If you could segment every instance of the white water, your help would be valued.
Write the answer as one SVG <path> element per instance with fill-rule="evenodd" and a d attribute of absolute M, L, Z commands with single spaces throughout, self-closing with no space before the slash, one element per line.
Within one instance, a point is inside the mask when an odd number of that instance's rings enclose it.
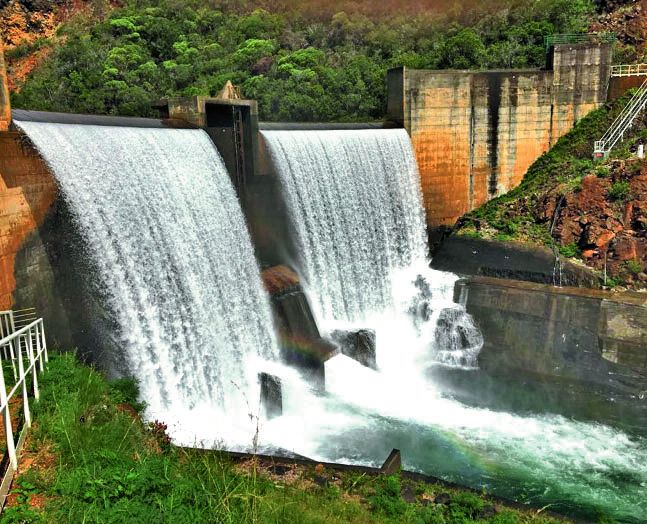
<path fill-rule="evenodd" d="M 26 122 L 17 122 L 37 147 L 53 171 L 83 237 L 106 300 L 115 317 L 129 369 L 135 371 L 150 417 L 163 419 L 174 433 L 190 441 L 198 434 L 208 433 L 214 440 L 221 439 L 230 446 L 248 446 L 251 441 L 248 413 L 257 411 L 259 393 L 256 374 L 264 359 L 275 359 L 277 352 L 268 300 L 262 286 L 248 231 L 234 190 L 220 156 L 205 132 L 196 130 L 146 129 Z"/>
<path fill-rule="evenodd" d="M 420 359 L 432 359 L 451 365 L 474 365 L 483 341 L 463 308 L 452 301 L 456 275 L 429 269 L 425 221 L 418 172 L 410 140 L 406 131 L 400 130 L 270 131 L 263 132 L 281 184 L 299 249 L 302 276 L 320 328 L 326 331 L 348 326 L 369 327 L 377 331 L 377 364 L 384 370 L 420 365 Z M 452 317 L 454 329 L 462 333 L 437 332 L 438 318 Z"/>
<path fill-rule="evenodd" d="M 331 251 L 309 252 L 303 242 L 303 255 L 325 261 L 308 272 L 309 291 L 317 297 L 317 315 L 330 327 L 342 322 L 377 328 L 379 373 L 368 369 L 341 355 L 326 363 L 327 396 L 313 395 L 295 372 L 271 361 L 276 351 L 268 307 L 240 209 L 220 159 L 206 135 L 200 131 L 123 129 L 50 124 L 20 123 L 53 168 L 88 246 L 88 253 L 98 270 L 107 299 L 116 313 L 126 357 L 140 379 L 144 397 L 151 405 L 150 414 L 169 423 L 176 442 L 230 447 L 248 446 L 253 441 L 246 413 L 255 411 L 256 373 L 260 368 L 283 377 L 285 416 L 260 424 L 261 443 L 284 447 L 315 458 L 378 464 L 393 446 L 402 447 L 406 465 L 464 481 L 471 470 L 491 479 L 500 473 L 512 483 L 529 478 L 557 498 L 595 504 L 623 516 L 646 515 L 647 463 L 645 442 L 603 425 L 587 424 L 552 415 L 525 416 L 469 407 L 445 397 L 422 373 L 430 363 L 447 358 L 439 353 L 450 350 L 449 362 L 462 365 L 475 352 L 445 345 L 463 344 L 458 326 L 469 321 L 451 301 L 455 276 L 427 269 L 419 190 L 405 137 L 394 133 L 372 141 L 365 135 L 353 138 L 356 151 L 338 142 L 331 153 L 329 144 L 319 143 L 319 154 L 334 160 L 309 159 L 309 171 L 299 171 L 301 161 L 290 148 L 297 134 L 280 137 L 297 174 L 292 195 L 310 218 L 301 235 L 317 234 Z M 437 320 L 448 308 L 457 315 L 439 333 Z M 622 490 L 613 483 L 616 474 L 632 479 Z M 348 171 L 357 151 L 364 160 Z M 317 192 L 329 192 L 318 208 Z M 336 208 L 336 197 L 345 198 L 343 210 Z M 398 169 L 398 158 L 404 161 L 404 174 Z M 302 154 L 310 154 L 308 144 L 301 147 Z M 377 153 L 391 160 L 379 163 Z M 385 273 L 371 271 L 374 263 Z M 371 273 L 363 280 L 362 267 Z M 338 223 L 338 212 L 347 219 Z"/>
<path fill-rule="evenodd" d="M 463 307 L 452 302 L 456 275 L 429 270 L 419 181 L 409 139 L 404 131 L 263 131 L 279 178 L 300 249 L 302 273 L 320 326 L 329 331 L 342 326 L 369 327 L 376 330 L 378 371 L 373 371 L 342 355 L 326 362 L 326 397 L 312 395 L 291 373 L 283 372 L 284 416 L 262 427 L 265 440 L 317 459 L 379 465 L 392 446 L 401 448 L 408 467 L 479 485 L 529 486 L 547 499 L 590 504 L 625 518 L 647 513 L 647 503 L 644 496 L 647 485 L 646 443 L 607 426 L 579 422 L 555 415 L 522 416 L 467 406 L 448 398 L 427 379 L 426 370 L 435 363 L 463 367 L 473 366 L 483 341 Z M 614 486 L 613 475 L 634 479 L 622 488 Z"/>

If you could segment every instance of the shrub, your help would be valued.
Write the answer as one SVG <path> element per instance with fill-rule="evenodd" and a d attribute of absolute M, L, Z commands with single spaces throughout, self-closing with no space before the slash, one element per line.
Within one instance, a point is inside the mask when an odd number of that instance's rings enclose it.
<path fill-rule="evenodd" d="M 608 167 L 604 166 L 599 166 L 595 171 L 596 176 L 599 178 L 608 178 L 610 175 L 610 170 Z"/>
<path fill-rule="evenodd" d="M 110 396 L 115 403 L 126 403 L 130 405 L 138 412 L 142 412 L 146 408 L 146 403 L 138 400 L 139 394 L 139 387 L 136 380 L 133 378 L 122 378 L 110 382 L 109 385 Z"/>
<path fill-rule="evenodd" d="M 628 260 L 625 264 L 627 270 L 631 273 L 635 275 L 636 275 L 642 272 L 643 270 L 642 264 L 638 261 L 636 260 Z"/>
<path fill-rule="evenodd" d="M 401 497 L 401 486 L 399 477 L 395 476 L 386 476 L 377 483 L 374 496 L 370 500 L 372 509 L 383 514 L 388 517 L 396 517 L 403 514 L 407 509 L 407 504 Z"/>
<path fill-rule="evenodd" d="M 570 244 L 559 246 L 559 253 L 563 256 L 567 258 L 572 258 L 577 256 L 581 253 L 580 249 L 576 243 L 570 243 Z"/>
<path fill-rule="evenodd" d="M 450 516 L 456 521 L 460 521 L 464 518 L 476 519 L 478 515 L 485 505 L 484 501 L 480 497 L 473 493 L 467 492 L 461 492 L 452 497 L 450 505 Z"/>
<path fill-rule="evenodd" d="M 625 200 L 629 195 L 630 191 L 630 187 L 628 181 L 618 181 L 614 182 L 608 192 L 609 197 L 615 200 Z"/>

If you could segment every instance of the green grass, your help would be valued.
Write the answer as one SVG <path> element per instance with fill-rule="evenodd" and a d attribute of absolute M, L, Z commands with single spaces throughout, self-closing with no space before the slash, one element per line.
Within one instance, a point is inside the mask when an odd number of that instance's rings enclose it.
<path fill-rule="evenodd" d="M 26 452 L 35 457 L 35 466 L 19 476 L 13 488 L 18 504 L 6 509 L 1 519 L 3 523 L 33 522 L 172 523 L 314 523 L 371 522 L 423 524 L 432 523 L 547 523 L 556 521 L 539 515 L 503 508 L 493 515 L 482 514 L 492 502 L 473 493 L 431 484 L 420 484 L 397 477 L 372 476 L 356 472 L 325 472 L 326 482 L 312 482 L 317 474 L 313 468 L 301 468 L 299 480 L 290 484 L 255 467 L 244 469 L 234 466 L 225 455 L 215 452 L 185 450 L 165 444 L 165 437 L 158 424 L 156 431 L 118 406 L 125 402 L 137 406 L 137 390 L 133 381 L 123 380 L 110 384 L 96 371 L 79 363 L 73 353 L 52 356 L 47 372 L 41 376 L 41 400 L 33 408 L 35 423 Z M 415 494 L 416 503 L 404 502 L 401 493 L 405 487 Z M 446 504 L 432 502 L 438 493 L 448 493 Z M 31 507 L 36 499 L 42 501 L 37 507 Z"/>

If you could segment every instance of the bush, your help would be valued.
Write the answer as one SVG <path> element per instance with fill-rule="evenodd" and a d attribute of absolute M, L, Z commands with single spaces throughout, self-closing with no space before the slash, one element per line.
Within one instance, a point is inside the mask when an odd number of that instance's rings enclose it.
<path fill-rule="evenodd" d="M 625 264 L 626 269 L 631 273 L 634 275 L 637 275 L 643 271 L 643 269 L 642 265 L 639 261 L 635 260 L 628 260 Z"/>
<path fill-rule="evenodd" d="M 628 181 L 618 181 L 613 183 L 608 192 L 608 196 L 614 200 L 626 200 L 630 193 L 630 187 Z"/>
<path fill-rule="evenodd" d="M 563 256 L 567 258 L 572 258 L 580 255 L 581 251 L 576 243 L 570 243 L 570 244 L 559 246 L 559 253 Z"/>
<path fill-rule="evenodd" d="M 598 178 L 608 178 L 610 175 L 610 170 L 608 167 L 604 166 L 600 166 L 596 169 L 595 173 Z"/>
<path fill-rule="evenodd" d="M 395 476 L 387 476 L 380 480 L 376 487 L 374 496 L 370 500 L 372 509 L 389 517 L 396 517 L 403 514 L 407 509 L 407 504 L 401 497 L 401 486 L 399 477 Z"/>

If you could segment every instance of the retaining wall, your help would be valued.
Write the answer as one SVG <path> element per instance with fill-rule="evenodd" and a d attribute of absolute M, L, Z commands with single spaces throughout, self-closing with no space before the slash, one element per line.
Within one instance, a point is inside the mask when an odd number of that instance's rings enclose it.
<path fill-rule="evenodd" d="M 33 246 L 28 248 L 32 253 L 26 256 L 31 260 L 26 266 L 16 268 L 16 259 L 21 251 L 25 248 L 24 244 L 30 237 L 38 235 L 38 228 L 43 222 L 48 211 L 56 199 L 57 191 L 55 182 L 44 163 L 35 151 L 23 143 L 20 134 L 11 132 L 0 133 L 0 297 L 0 308 L 5 309 L 10 308 L 14 303 L 14 293 L 16 289 L 16 279 L 21 277 L 18 273 L 33 273 L 42 258 L 37 247 Z M 21 288 L 28 283 L 23 281 Z"/>
<path fill-rule="evenodd" d="M 479 365 L 484 368 L 503 373 L 516 369 L 587 382 L 603 384 L 636 393 L 647 391 L 647 296 L 639 293 L 615 293 L 609 291 L 564 287 L 484 277 L 475 277 L 457 283 L 456 296 L 467 296 L 466 307 L 483 333 L 485 345 L 479 356 Z"/>
<path fill-rule="evenodd" d="M 58 200 L 58 191 L 56 183 L 46 165 L 21 134 L 14 132 L 0 132 L 0 309 L 35 307 L 39 316 L 43 316 L 48 330 L 48 338 L 53 345 L 71 347 L 71 338 L 66 310 L 61 299 L 56 256 L 51 249 L 50 237 Z"/>

